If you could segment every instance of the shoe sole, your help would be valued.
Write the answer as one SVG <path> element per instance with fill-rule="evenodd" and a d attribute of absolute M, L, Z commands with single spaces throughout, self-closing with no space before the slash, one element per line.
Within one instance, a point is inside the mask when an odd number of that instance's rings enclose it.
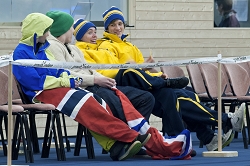
<path fill-rule="evenodd" d="M 176 85 L 175 81 L 171 80 L 169 80 L 169 84 L 171 85 L 167 86 L 167 87 L 175 89 L 180 89 L 184 88 L 188 85 L 189 81 L 189 79 L 185 77 L 181 78 L 179 78 L 178 82 Z M 181 82 L 184 84 L 179 83 Z M 176 79 L 178 79 L 177 77 Z"/>
<path fill-rule="evenodd" d="M 237 132 L 241 133 L 243 128 L 244 122 L 244 117 L 246 109 L 245 103 L 244 105 L 243 116 L 241 126 L 242 127 L 238 130 L 234 130 Z M 238 108 L 241 109 L 241 108 L 242 107 Z M 243 104 L 243 103 L 242 102 L 242 104 Z M 242 106 L 242 105 L 241 104 L 241 106 Z"/>
<path fill-rule="evenodd" d="M 222 146 L 222 148 L 226 147 L 227 146 L 231 143 L 234 138 L 234 133 L 233 130 L 229 138 Z"/>
<path fill-rule="evenodd" d="M 232 131 L 229 137 L 226 142 L 222 144 L 222 149 L 229 145 L 232 141 L 234 137 L 234 132 Z M 218 147 L 217 149 L 213 150 L 214 151 L 218 151 Z"/>
<path fill-rule="evenodd" d="M 140 151 L 140 150 L 142 146 L 141 142 L 139 141 L 135 141 L 129 148 L 126 153 L 122 155 L 122 156 L 117 159 L 120 161 L 122 161 L 127 159 L 133 156 Z"/>
<path fill-rule="evenodd" d="M 241 128 L 240 132 L 242 132 L 244 123 L 244 119 L 246 112 L 246 104 L 244 104 L 243 116 L 242 125 L 241 123 Z"/>
<path fill-rule="evenodd" d="M 148 142 L 151 137 L 151 134 L 149 132 L 148 135 L 144 141 L 140 143 L 142 144 L 143 147 L 147 142 Z"/>

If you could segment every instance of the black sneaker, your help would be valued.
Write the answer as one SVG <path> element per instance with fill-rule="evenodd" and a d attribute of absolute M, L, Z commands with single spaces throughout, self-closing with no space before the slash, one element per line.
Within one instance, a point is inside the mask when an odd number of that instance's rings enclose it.
<path fill-rule="evenodd" d="M 143 147 L 146 143 L 147 143 L 151 136 L 151 135 L 152 134 L 148 133 L 143 135 L 139 134 L 136 139 L 136 140 L 140 141 Z"/>
<path fill-rule="evenodd" d="M 135 142 L 126 144 L 120 152 L 118 156 L 118 160 L 120 161 L 125 160 L 131 157 L 132 157 L 139 152 L 142 146 L 141 142 L 139 141 L 133 141 Z"/>
<path fill-rule="evenodd" d="M 166 87 L 179 89 L 183 88 L 187 86 L 189 82 L 189 79 L 186 77 L 178 77 L 174 78 L 169 78 L 165 79 Z"/>
<path fill-rule="evenodd" d="M 136 155 L 137 156 L 142 156 L 147 155 L 146 150 L 142 148 L 140 150 Z"/>
<path fill-rule="evenodd" d="M 193 157 L 195 157 L 197 153 L 196 152 L 195 150 L 191 150 L 190 156 Z"/>

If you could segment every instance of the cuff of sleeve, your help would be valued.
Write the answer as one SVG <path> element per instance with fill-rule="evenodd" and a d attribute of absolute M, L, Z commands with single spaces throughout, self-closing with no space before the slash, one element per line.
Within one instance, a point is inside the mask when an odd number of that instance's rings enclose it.
<path fill-rule="evenodd" d="M 70 88 L 75 88 L 75 79 L 74 78 L 70 78 Z"/>

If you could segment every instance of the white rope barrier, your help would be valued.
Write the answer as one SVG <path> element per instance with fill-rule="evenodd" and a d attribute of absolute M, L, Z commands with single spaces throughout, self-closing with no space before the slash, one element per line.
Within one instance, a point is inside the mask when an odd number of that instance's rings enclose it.
<path fill-rule="evenodd" d="M 75 68 L 82 69 L 117 69 L 138 68 L 150 68 L 166 66 L 178 66 L 194 64 L 215 63 L 213 62 L 226 63 L 240 63 L 250 61 L 250 56 L 243 56 L 226 58 L 220 59 L 217 57 L 211 57 L 183 60 L 164 62 L 151 63 L 135 64 L 93 64 L 87 63 L 71 62 L 53 61 L 45 60 L 23 59 L 13 61 L 12 56 L 10 55 L 3 55 L 5 56 L 0 56 L 0 67 L 7 66 L 11 61 L 11 64 L 16 65 L 27 66 L 31 67 L 46 68 L 67 69 L 77 69 Z"/>
<path fill-rule="evenodd" d="M 44 60 L 24 59 L 17 60 L 13 61 L 12 58 L 1 60 L 0 61 L 0 67 L 5 66 L 11 61 L 11 64 L 16 65 L 26 66 L 43 68 L 72 69 L 77 69 L 75 68 L 82 69 L 117 69 L 138 68 L 151 68 L 165 66 L 177 66 L 193 64 L 197 64 L 210 63 L 217 62 L 220 60 L 216 57 L 210 57 L 206 58 L 201 58 L 185 60 L 174 61 L 166 62 L 149 63 L 137 64 L 92 64 L 86 63 L 70 62 L 54 61 Z"/>
<path fill-rule="evenodd" d="M 12 55 L 1 55 L 0 58 L 0 60 L 12 59 Z"/>
<path fill-rule="evenodd" d="M 245 56 L 233 57 L 221 59 L 220 63 L 240 63 L 250 61 L 250 56 L 248 55 L 249 56 Z"/>

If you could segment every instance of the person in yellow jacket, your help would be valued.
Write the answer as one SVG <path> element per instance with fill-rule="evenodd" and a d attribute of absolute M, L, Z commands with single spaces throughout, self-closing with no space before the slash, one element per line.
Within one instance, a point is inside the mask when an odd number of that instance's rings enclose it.
<path fill-rule="evenodd" d="M 129 47 L 125 47 L 126 43 L 130 43 L 123 40 L 118 36 L 114 34 L 109 33 L 109 25 L 105 26 L 106 31 L 104 34 L 105 39 L 97 40 L 96 32 L 96 28 L 94 24 L 90 22 L 82 20 L 78 20 L 74 25 L 75 30 L 74 34 L 77 40 L 76 45 L 79 48 L 84 52 L 85 59 L 90 63 L 102 63 L 100 64 L 109 63 L 107 64 L 113 63 L 115 64 L 120 63 L 119 58 L 119 49 L 123 52 L 127 51 L 130 52 Z M 207 125 L 217 125 L 217 112 L 206 107 L 199 102 L 198 98 L 194 99 L 190 97 L 191 96 L 197 96 L 192 92 L 186 92 L 186 90 L 181 89 L 177 91 L 175 88 L 174 92 L 179 95 L 178 101 L 180 102 L 180 106 L 183 120 L 188 124 L 188 128 L 190 128 L 197 133 L 198 138 L 203 141 L 209 151 L 216 150 L 218 146 L 216 141 L 217 137 L 216 133 L 210 129 Z M 178 131 L 178 127 L 173 125 L 171 121 L 166 122 L 166 120 L 172 117 L 176 122 L 179 121 L 178 116 L 173 116 L 174 109 L 171 103 L 172 100 L 167 100 L 169 96 L 165 90 L 170 88 L 163 88 L 160 90 L 149 90 L 155 97 L 156 103 L 160 105 L 155 107 L 152 113 L 158 116 L 163 118 L 163 124 L 168 128 L 164 128 L 168 135 Z M 241 131 L 236 128 L 237 125 L 234 120 L 238 116 L 229 114 L 223 114 L 222 117 L 223 122 L 223 126 L 226 126 L 235 131 Z M 119 27 L 119 24 L 123 30 L 121 30 L 121 34 L 123 34 L 124 26 L 123 17 L 120 16 L 121 13 L 120 10 L 116 13 L 112 9 L 111 7 L 110 11 L 112 11 L 113 15 L 117 14 L 118 25 L 114 25 L 110 22 L 111 30 L 113 25 Z M 223 147 L 225 147 L 233 138 L 232 130 L 230 130 L 223 135 Z M 125 46 L 123 51 L 119 45 L 119 44 Z M 103 73 L 107 72 L 107 73 L 111 70 L 102 70 Z M 111 73 L 120 72 L 116 70 L 112 70 Z M 166 118 L 166 111 L 170 116 Z M 242 114 L 242 108 L 238 113 Z M 128 44 L 130 47 L 136 47 L 132 45 Z M 186 93 L 191 94 L 189 97 Z M 165 91 L 164 95 L 161 91 Z M 107 37 L 111 37 L 108 40 Z M 108 46 L 105 49 L 104 46 Z M 168 93 L 172 93 L 169 90 Z M 163 98 L 159 98 L 160 95 Z M 239 119 L 242 119 L 241 115 Z M 84 22 L 84 24 L 80 23 Z M 126 53 L 122 53 L 123 55 Z"/>
<path fill-rule="evenodd" d="M 91 69 L 70 69 L 69 72 L 76 77 L 81 77 L 82 81 L 79 86 L 92 92 L 96 96 L 102 97 L 110 108 L 113 113 L 123 113 L 125 116 L 124 122 L 130 127 L 143 135 L 139 135 L 138 138 L 143 136 L 145 138 L 135 143 L 140 143 L 139 145 L 145 146 L 147 150 L 146 154 L 157 157 L 160 149 L 162 151 L 165 157 L 184 158 L 189 158 L 190 149 L 192 144 L 187 140 L 191 140 L 190 135 L 188 130 L 184 130 L 182 135 L 178 137 L 186 136 L 183 141 L 186 146 L 181 145 L 175 150 L 182 153 L 177 154 L 169 147 L 176 147 L 181 139 L 177 138 L 176 145 L 174 140 L 170 140 L 175 143 L 164 143 L 169 141 L 164 139 L 155 128 L 149 126 L 146 118 L 141 115 L 142 114 L 146 115 L 151 113 L 154 103 L 154 98 L 149 92 L 137 89 L 133 87 L 115 86 L 115 80 L 104 76 Z M 83 55 L 79 49 L 75 46 L 70 44 L 74 30 L 73 27 L 73 18 L 67 13 L 59 11 L 50 11 L 45 14 L 54 20 L 50 30 L 51 34 L 47 37 L 50 44 L 48 48 L 57 60 L 69 62 L 78 62 L 85 63 Z M 132 156 L 139 150 L 129 144 L 125 144 L 117 139 L 110 139 L 113 138 L 117 138 L 117 134 L 110 138 L 106 134 L 106 138 L 99 134 L 98 136 L 92 132 L 93 135 L 104 148 L 109 148 L 111 158 L 115 160 L 124 160 Z M 120 135 L 123 135 L 123 128 L 115 125 L 108 126 L 111 132 L 114 128 L 121 131 Z M 96 115 L 95 110 L 89 109 L 90 114 Z M 111 86 L 105 84 L 105 80 L 111 81 Z M 98 78 L 104 81 L 96 82 L 97 77 Z M 92 106 L 97 107 L 97 106 L 94 102 Z M 101 121 L 106 121 L 105 116 Z M 170 153 L 166 152 L 166 150 L 172 151 Z M 107 123 L 113 124 L 107 120 Z M 140 109 L 140 113 L 136 111 Z M 125 96 L 122 92 L 123 92 L 127 95 Z M 123 117 L 117 117 L 121 119 Z M 183 153 L 184 150 L 187 153 Z"/>
<path fill-rule="evenodd" d="M 98 45 L 95 43 L 97 42 L 96 27 L 93 23 L 88 21 L 84 21 L 83 19 L 78 19 L 74 25 L 75 30 L 74 31 L 74 35 L 76 39 L 75 45 L 81 50 L 84 56 L 84 59 L 89 63 L 97 64 L 98 63 L 102 63 L 106 64 L 107 63 L 114 64 L 118 64 L 120 63 L 118 58 L 113 58 L 114 57 L 115 57 L 113 52 L 109 52 L 105 50 L 97 50 Z M 116 74 L 118 73 L 119 69 L 114 69 L 104 70 L 100 69 L 100 70 L 97 69 L 96 71 L 105 76 L 111 78 L 115 78 Z M 85 42 L 80 41 L 81 40 L 83 36 Z M 80 24 L 78 26 L 77 22 L 78 23 Z M 108 57 L 112 57 L 112 58 L 108 58 Z"/>
<path fill-rule="evenodd" d="M 116 83 L 114 79 L 106 77 L 99 73 L 94 70 L 88 69 L 85 70 L 81 69 L 69 69 L 70 73 L 76 77 L 82 78 L 82 83 L 81 81 L 80 87 L 89 91 L 101 97 L 107 104 L 112 112 L 114 116 L 126 123 L 126 119 L 124 113 L 120 100 L 117 96 L 114 91 L 110 89 L 110 88 L 115 86 L 125 94 L 129 99 L 133 105 L 140 114 L 144 116 L 147 122 L 151 114 L 153 108 L 152 103 L 154 103 L 154 98 L 149 92 L 137 89 L 133 87 L 121 86 L 116 86 Z M 58 11 L 50 11 L 45 14 L 49 17 L 54 21 L 50 29 L 50 34 L 47 39 L 50 45 L 47 49 L 53 54 L 55 59 L 59 61 L 68 62 L 76 62 L 85 63 L 85 61 L 82 52 L 74 45 L 70 44 L 72 39 L 74 29 L 73 28 L 73 24 L 74 20 L 70 15 L 64 12 Z M 110 151 L 111 148 L 117 146 L 118 148 L 120 142 L 98 134 L 91 132 L 92 134 L 102 146 L 106 151 Z M 64 26 L 66 25 L 65 20 L 70 25 L 66 27 Z"/>
<path fill-rule="evenodd" d="M 92 63 L 108 63 L 119 64 L 121 63 L 114 52 L 105 50 L 106 49 L 99 49 L 97 50 L 96 46 L 98 45 L 96 39 L 96 28 L 93 23 L 84 21 L 83 19 L 80 19 L 75 22 L 74 27 L 74 34 L 77 41 L 75 44 L 79 49 L 83 51 L 86 61 Z M 184 125 L 179 113 L 178 108 L 179 104 L 175 94 L 173 93 L 171 88 L 165 88 L 165 91 L 163 89 L 163 91 L 162 95 L 165 92 L 168 95 L 161 96 L 161 97 L 165 99 L 167 99 L 163 102 L 173 103 L 170 107 L 165 104 L 165 106 L 169 107 L 169 111 L 164 111 L 165 115 L 160 114 L 156 116 L 163 117 L 163 115 L 165 120 L 163 120 L 164 125 L 168 128 L 168 135 L 174 136 L 179 134 L 179 133 L 185 129 Z M 111 73 L 118 74 L 116 73 L 120 70 L 97 70 L 101 73 L 106 75 L 105 76 L 111 75 L 113 74 L 108 75 L 109 71 Z M 161 107 L 161 104 L 154 104 L 154 109 L 161 109 L 156 107 Z M 154 93 L 151 92 L 155 98 Z M 86 42 L 82 42 L 82 38 L 84 41 Z M 167 110 L 167 107 L 163 109 Z M 169 93 L 166 92 L 166 91 L 169 91 Z"/>

